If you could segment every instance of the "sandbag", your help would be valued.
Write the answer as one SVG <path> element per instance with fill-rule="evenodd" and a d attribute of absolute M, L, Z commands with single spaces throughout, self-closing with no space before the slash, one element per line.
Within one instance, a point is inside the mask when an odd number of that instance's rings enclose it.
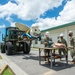
<path fill-rule="evenodd" d="M 59 43 L 54 43 L 55 47 L 61 48 L 66 47 L 65 44 Z"/>

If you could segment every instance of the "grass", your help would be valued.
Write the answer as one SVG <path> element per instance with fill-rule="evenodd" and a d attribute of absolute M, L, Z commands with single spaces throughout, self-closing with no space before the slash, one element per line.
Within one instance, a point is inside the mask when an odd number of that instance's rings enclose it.
<path fill-rule="evenodd" d="M 2 59 L 1 55 L 0 54 L 0 59 Z"/>
<path fill-rule="evenodd" d="M 7 67 L 3 73 L 1 74 L 4 75 L 14 75 L 12 71 Z"/>

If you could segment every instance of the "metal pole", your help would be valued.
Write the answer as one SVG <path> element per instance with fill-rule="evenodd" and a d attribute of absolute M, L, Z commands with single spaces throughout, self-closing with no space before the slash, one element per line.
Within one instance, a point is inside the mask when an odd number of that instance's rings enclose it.
<path fill-rule="evenodd" d="M 52 69 L 52 49 L 51 51 L 51 55 L 50 53 L 51 60 L 51 64 L 50 65 Z"/>
<path fill-rule="evenodd" d="M 39 63 L 41 66 L 41 51 L 39 47 Z"/>

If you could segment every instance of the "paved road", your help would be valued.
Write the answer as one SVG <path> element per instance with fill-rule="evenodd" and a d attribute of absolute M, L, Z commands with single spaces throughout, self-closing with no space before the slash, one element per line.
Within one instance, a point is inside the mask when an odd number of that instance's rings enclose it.
<path fill-rule="evenodd" d="M 17 53 L 16 55 L 10 56 L 6 56 L 17 65 L 28 74 L 31 75 L 59 75 L 57 74 L 62 75 L 68 75 L 66 74 L 70 75 L 74 75 L 75 73 L 75 65 L 71 65 L 69 62 L 69 65 L 64 65 L 66 64 L 62 63 L 59 62 L 59 64 L 55 63 L 57 64 L 52 68 L 54 69 L 49 68 L 49 64 L 44 64 L 44 61 L 42 61 L 42 65 L 39 65 L 39 56 L 38 58 L 39 53 L 38 50 L 34 50 L 32 49 L 29 55 L 26 55 L 22 53 Z M 69 60 L 71 60 L 71 58 L 69 55 Z M 63 62 L 64 62 L 64 58 L 63 61 L 60 61 Z M 4 54 L 5 56 L 7 55 L 5 54 Z M 59 60 L 56 61 L 58 62 Z"/>

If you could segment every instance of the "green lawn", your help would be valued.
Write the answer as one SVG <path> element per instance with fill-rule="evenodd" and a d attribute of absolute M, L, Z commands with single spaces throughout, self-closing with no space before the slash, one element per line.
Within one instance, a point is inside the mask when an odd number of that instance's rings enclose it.
<path fill-rule="evenodd" d="M 10 69 L 8 68 L 6 68 L 2 75 L 14 75 Z"/>
<path fill-rule="evenodd" d="M 1 55 L 0 54 L 0 59 L 2 59 Z"/>

